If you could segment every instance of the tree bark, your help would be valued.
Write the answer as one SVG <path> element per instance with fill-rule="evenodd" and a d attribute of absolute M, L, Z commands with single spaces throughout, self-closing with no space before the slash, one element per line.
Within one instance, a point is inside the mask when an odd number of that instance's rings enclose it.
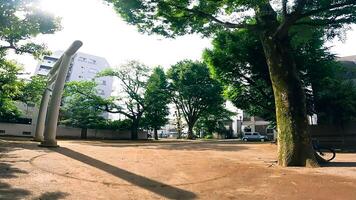
<path fill-rule="evenodd" d="M 81 139 L 87 139 L 87 128 L 82 128 L 81 131 Z"/>
<path fill-rule="evenodd" d="M 278 163 L 282 166 L 309 166 L 313 167 L 318 166 L 311 143 L 311 139 L 307 131 L 307 124 L 306 105 L 305 103 L 306 99 L 302 84 L 298 74 L 295 61 L 292 55 L 292 50 L 288 36 L 282 39 L 280 38 L 276 38 L 266 33 L 261 34 L 261 39 L 269 69 L 275 100 L 278 135 Z"/>
<path fill-rule="evenodd" d="M 155 140 L 158 140 L 158 132 L 157 128 L 154 128 L 154 136 Z"/>
<path fill-rule="evenodd" d="M 187 139 L 194 139 L 193 128 L 194 124 L 192 123 L 188 123 L 188 135 Z"/>
<path fill-rule="evenodd" d="M 133 120 L 131 128 L 131 139 L 133 140 L 137 140 L 138 138 L 138 133 L 139 121 L 137 120 Z"/>

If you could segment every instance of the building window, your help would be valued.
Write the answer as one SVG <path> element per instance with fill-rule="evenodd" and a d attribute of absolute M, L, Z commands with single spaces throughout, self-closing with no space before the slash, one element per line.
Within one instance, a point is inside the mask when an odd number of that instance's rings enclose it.
<path fill-rule="evenodd" d="M 40 69 L 44 69 L 48 70 L 52 69 L 52 67 L 43 65 L 40 65 Z"/>
<path fill-rule="evenodd" d="M 83 57 L 79 57 L 78 60 L 78 61 L 82 62 L 86 62 L 87 59 Z"/>
<path fill-rule="evenodd" d="M 5 134 L 5 130 L 0 130 L 0 134 Z"/>
<path fill-rule="evenodd" d="M 83 78 L 83 76 L 79 75 L 78 78 Z"/>
<path fill-rule="evenodd" d="M 47 60 L 48 62 L 48 60 L 54 62 L 55 62 L 59 59 L 57 58 L 46 56 L 44 56 L 43 60 Z"/>
<path fill-rule="evenodd" d="M 90 64 L 96 64 L 96 60 L 92 59 L 89 59 L 88 62 Z"/>
<path fill-rule="evenodd" d="M 104 85 L 106 85 L 106 80 L 102 80 L 102 85 L 106 86 Z"/>

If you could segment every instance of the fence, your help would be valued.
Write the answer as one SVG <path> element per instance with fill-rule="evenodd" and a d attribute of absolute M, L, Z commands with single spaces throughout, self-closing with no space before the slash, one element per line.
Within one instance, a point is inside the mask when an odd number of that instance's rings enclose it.
<path fill-rule="evenodd" d="M 356 124 L 354 121 L 353 123 L 345 124 L 344 126 L 340 127 L 333 126 L 329 125 L 317 125 L 309 126 L 309 130 L 313 138 L 317 138 L 321 144 L 332 147 L 340 149 L 346 149 L 350 148 L 352 149 L 356 149 Z"/>
<path fill-rule="evenodd" d="M 35 128 L 34 126 L 26 124 L 3 123 L 0 123 L 0 136 L 12 136 L 33 137 Z M 131 139 L 131 133 L 127 130 L 123 131 L 115 130 L 104 130 L 92 129 L 88 129 L 87 134 L 87 139 Z M 58 126 L 57 135 L 58 138 L 81 138 L 81 129 L 77 128 L 62 126 Z M 147 139 L 147 133 L 142 131 L 138 135 L 138 139 Z"/>

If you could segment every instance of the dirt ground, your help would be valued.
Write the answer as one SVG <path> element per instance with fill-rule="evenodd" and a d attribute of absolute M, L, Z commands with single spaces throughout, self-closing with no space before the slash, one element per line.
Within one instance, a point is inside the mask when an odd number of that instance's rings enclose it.
<path fill-rule="evenodd" d="M 50 149 L 37 147 L 37 143 L 22 139 L 14 138 L 0 138 L 0 199 L 48 199 L 52 200 L 61 199 L 156 199 L 290 199 L 332 199 L 336 200 L 345 199 L 356 199 L 356 154 L 338 154 L 335 160 L 329 165 L 317 169 L 295 168 L 286 169 L 278 167 L 275 162 L 276 145 L 268 143 L 244 143 L 237 141 L 189 141 L 165 140 L 161 142 L 101 141 L 59 140 L 60 148 Z"/>

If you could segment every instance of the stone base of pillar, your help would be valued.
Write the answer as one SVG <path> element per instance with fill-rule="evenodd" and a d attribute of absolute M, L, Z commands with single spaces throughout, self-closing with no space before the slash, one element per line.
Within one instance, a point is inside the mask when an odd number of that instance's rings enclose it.
<path fill-rule="evenodd" d="M 57 141 L 56 140 L 52 141 L 48 141 L 44 140 L 46 141 L 42 141 L 40 145 L 38 145 L 39 147 L 54 148 L 59 147 L 59 145 L 57 145 Z"/>
<path fill-rule="evenodd" d="M 33 141 L 39 142 L 43 142 L 44 140 L 43 136 L 41 139 L 41 137 L 37 138 L 35 138 L 37 137 L 33 138 Z"/>

